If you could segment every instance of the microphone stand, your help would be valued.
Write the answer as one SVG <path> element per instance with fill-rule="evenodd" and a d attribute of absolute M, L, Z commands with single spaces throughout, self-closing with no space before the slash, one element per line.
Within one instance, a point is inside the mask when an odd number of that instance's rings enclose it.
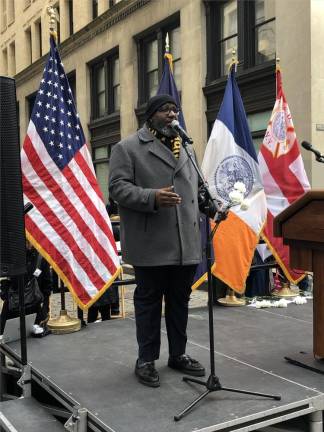
<path fill-rule="evenodd" d="M 182 377 L 184 382 L 192 382 L 201 385 L 206 388 L 206 390 L 177 415 L 174 416 L 174 420 L 177 421 L 181 420 L 195 405 L 206 397 L 210 393 L 223 390 L 224 391 L 254 395 L 269 398 L 276 400 L 281 400 L 281 396 L 248 391 L 234 388 L 223 387 L 215 373 L 214 333 L 213 314 L 213 294 L 211 268 L 212 266 L 212 239 L 218 226 L 221 221 L 226 219 L 230 206 L 228 206 L 224 209 L 220 208 L 218 204 L 216 205 L 217 211 L 214 219 L 216 223 L 215 227 L 211 233 L 209 227 L 208 212 L 209 214 L 209 200 L 215 201 L 212 197 L 207 184 L 192 154 L 188 148 L 189 139 L 182 137 L 182 144 L 197 174 L 205 189 L 205 196 L 209 197 L 206 201 L 205 212 L 206 216 L 206 235 L 207 241 L 206 250 L 208 285 L 208 306 L 209 328 L 210 362 L 210 373 L 207 382 L 186 376 Z"/>

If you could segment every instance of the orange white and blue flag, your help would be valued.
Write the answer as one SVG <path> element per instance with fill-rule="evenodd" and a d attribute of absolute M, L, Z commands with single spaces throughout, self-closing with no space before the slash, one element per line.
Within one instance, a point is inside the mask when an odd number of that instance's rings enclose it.
<path fill-rule="evenodd" d="M 257 158 L 249 129 L 243 104 L 234 74 L 234 70 L 232 66 L 228 79 L 222 104 L 210 136 L 203 159 L 202 170 L 209 185 L 212 195 L 226 205 L 230 204 L 229 194 L 233 189 L 236 182 L 244 183 L 246 191 L 243 196 L 249 204 L 248 210 L 244 210 L 238 206 L 231 207 L 226 220 L 220 223 L 213 240 L 215 260 L 212 270 L 213 275 L 221 280 L 238 293 L 244 293 L 246 279 L 249 272 L 255 249 L 258 243 L 260 234 L 266 220 L 266 200 Z"/>
<path fill-rule="evenodd" d="M 276 73 L 277 81 L 277 97 L 258 158 L 267 200 L 268 213 L 267 218 L 267 223 L 263 231 L 262 236 L 268 245 L 288 280 L 294 283 L 298 282 L 304 277 L 305 273 L 299 270 L 290 268 L 289 261 L 289 247 L 283 244 L 283 237 L 274 237 L 273 232 L 273 219 L 281 212 L 311 188 L 305 171 L 289 107 L 284 94 L 282 84 L 281 73 L 279 68 Z"/>

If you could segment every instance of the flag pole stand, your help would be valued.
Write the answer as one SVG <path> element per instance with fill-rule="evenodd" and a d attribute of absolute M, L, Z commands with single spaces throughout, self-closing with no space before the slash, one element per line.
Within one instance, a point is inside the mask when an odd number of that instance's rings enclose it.
<path fill-rule="evenodd" d="M 65 298 L 64 285 L 59 278 L 60 291 L 61 295 L 61 308 L 59 317 L 48 320 L 47 326 L 53 334 L 65 334 L 75 332 L 81 330 L 81 321 L 80 319 L 69 316 L 67 311 L 65 307 Z"/>
<path fill-rule="evenodd" d="M 186 376 L 182 378 L 184 382 L 195 383 L 204 387 L 205 387 L 205 391 L 200 395 L 183 410 L 178 414 L 174 416 L 174 421 L 179 421 L 192 410 L 194 406 L 211 393 L 218 391 L 225 391 L 238 393 L 257 396 L 268 398 L 276 400 L 281 400 L 281 396 L 243 390 L 233 388 L 223 387 L 215 373 L 214 333 L 213 314 L 213 293 L 211 269 L 212 265 L 212 257 L 211 253 L 212 247 L 212 239 L 219 224 L 223 220 L 227 218 L 228 209 L 224 211 L 217 206 L 217 210 L 215 218 L 216 226 L 210 234 L 209 225 L 209 220 L 207 215 L 206 232 L 207 243 L 206 248 L 207 269 L 208 281 L 208 306 L 210 358 L 210 373 L 207 382 Z M 206 199 L 205 214 L 209 215 L 209 203 L 214 201 L 210 193 L 207 182 L 205 180 L 193 156 L 187 147 L 188 142 L 183 138 L 183 146 L 187 154 L 197 173 L 200 180 L 204 186 Z"/>
<path fill-rule="evenodd" d="M 246 305 L 246 303 L 244 299 L 240 299 L 236 297 L 235 293 L 232 289 L 228 289 L 226 295 L 226 297 L 218 299 L 217 302 L 224 306 L 228 306 L 228 307 L 232 306 L 237 307 Z"/>
<path fill-rule="evenodd" d="M 296 292 L 291 289 L 290 286 L 289 282 L 284 282 L 282 288 L 278 291 L 273 294 L 277 297 L 288 298 L 295 297 L 299 295 L 299 292 Z"/>

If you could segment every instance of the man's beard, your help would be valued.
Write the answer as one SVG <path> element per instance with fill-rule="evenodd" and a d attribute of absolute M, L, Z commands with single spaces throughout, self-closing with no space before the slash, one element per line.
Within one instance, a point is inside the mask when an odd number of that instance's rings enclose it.
<path fill-rule="evenodd" d="M 168 138 L 174 138 L 178 136 L 177 132 L 174 130 L 168 125 L 166 125 L 164 121 L 160 121 L 155 119 L 151 119 L 151 127 L 156 130 L 163 135 Z"/>

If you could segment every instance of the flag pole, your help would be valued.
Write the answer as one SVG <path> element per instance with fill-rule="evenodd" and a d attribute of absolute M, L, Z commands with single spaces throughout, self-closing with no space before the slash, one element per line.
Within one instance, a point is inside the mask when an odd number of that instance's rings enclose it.
<path fill-rule="evenodd" d="M 65 289 L 64 285 L 58 274 L 58 283 L 60 291 L 61 297 L 61 308 L 59 317 L 51 319 L 47 322 L 47 327 L 51 330 L 53 334 L 64 334 L 79 331 L 81 328 L 81 321 L 77 318 L 71 317 L 67 312 L 65 305 Z M 49 16 L 49 29 L 50 37 L 54 38 L 55 42 L 57 42 L 57 38 L 56 23 L 57 20 L 55 8 L 50 5 L 47 9 L 47 13 Z"/>

